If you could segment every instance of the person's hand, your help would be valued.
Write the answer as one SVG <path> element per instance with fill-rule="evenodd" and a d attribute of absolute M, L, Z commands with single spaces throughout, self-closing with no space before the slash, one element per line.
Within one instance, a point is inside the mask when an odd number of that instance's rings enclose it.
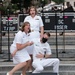
<path fill-rule="evenodd" d="M 43 54 L 39 52 L 40 53 L 35 56 L 38 58 L 43 58 L 45 56 Z"/>
<path fill-rule="evenodd" d="M 31 40 L 30 45 L 33 45 L 33 42 Z"/>
<path fill-rule="evenodd" d="M 26 42 L 27 46 L 30 46 L 34 43 L 32 42 L 28 42 L 30 41 Z"/>
<path fill-rule="evenodd" d="M 14 50 L 12 54 L 11 52 L 11 56 L 14 57 L 17 51 L 18 50 Z"/>

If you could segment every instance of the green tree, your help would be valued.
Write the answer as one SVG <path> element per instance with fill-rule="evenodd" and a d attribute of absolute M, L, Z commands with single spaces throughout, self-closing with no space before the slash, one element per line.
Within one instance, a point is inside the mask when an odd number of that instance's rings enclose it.
<path fill-rule="evenodd" d="M 0 10 L 2 15 L 5 14 L 6 14 L 6 8 L 4 6 L 0 6 Z"/>
<path fill-rule="evenodd" d="M 42 7 L 46 5 L 47 4 L 47 0 L 40 0 L 40 2 L 39 6 L 43 6 Z"/>
<path fill-rule="evenodd" d="M 24 6 L 26 9 L 27 11 L 28 7 L 30 7 L 31 3 L 31 1 L 33 0 L 24 0 Z"/>
<path fill-rule="evenodd" d="M 17 3 L 21 3 L 21 0 L 11 0 L 11 3 L 16 4 Z"/>

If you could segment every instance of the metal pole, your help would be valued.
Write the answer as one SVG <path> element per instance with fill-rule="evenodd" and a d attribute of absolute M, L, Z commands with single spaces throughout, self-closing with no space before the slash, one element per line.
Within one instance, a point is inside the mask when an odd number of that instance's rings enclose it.
<path fill-rule="evenodd" d="M 1 10 L 0 12 L 0 54 L 2 54 L 2 34 L 1 23 Z"/>
<path fill-rule="evenodd" d="M 10 12 L 9 14 L 10 10 L 11 9 L 7 8 L 7 27 L 8 31 L 7 29 L 8 35 L 8 60 L 3 61 L 6 62 L 11 62 L 10 57 L 10 38 L 9 33 L 10 35 L 9 31 L 10 26 L 9 23 Z"/>
<path fill-rule="evenodd" d="M 9 26 L 10 28 L 9 23 L 9 8 L 7 9 L 8 15 L 7 17 L 8 21 L 8 61 L 10 61 L 10 41 L 9 30 Z"/>
<path fill-rule="evenodd" d="M 56 31 L 56 56 L 58 59 L 58 43 L 57 32 L 57 12 L 55 10 L 55 19 Z"/>
<path fill-rule="evenodd" d="M 63 49 L 62 53 L 66 53 L 65 50 L 65 29 L 63 24 L 63 45 L 64 51 Z M 64 15 L 64 11 L 63 13 L 63 14 L 64 24 L 65 22 Z M 63 11 L 64 9 L 64 2 L 63 4 Z"/>
<path fill-rule="evenodd" d="M 63 24 L 63 35 L 62 33 L 63 37 L 63 49 L 62 53 L 66 53 L 65 48 L 65 29 Z M 63 14 L 63 20 L 64 18 L 64 12 Z M 64 21 L 65 23 L 65 20 Z"/>

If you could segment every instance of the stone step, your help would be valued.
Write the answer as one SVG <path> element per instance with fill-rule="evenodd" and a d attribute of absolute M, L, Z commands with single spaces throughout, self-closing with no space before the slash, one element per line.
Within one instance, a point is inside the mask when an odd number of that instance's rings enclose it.
<path fill-rule="evenodd" d="M 70 47 L 72 46 L 65 46 L 65 50 L 64 47 L 60 46 L 58 48 L 58 56 L 61 58 L 75 58 L 75 46 Z M 7 60 L 9 51 L 8 48 L 8 46 L 2 46 L 2 48 L 3 54 L 0 54 L 1 59 L 4 58 L 2 59 L 6 58 Z M 56 47 L 55 46 L 51 46 L 52 52 L 52 57 L 56 57 L 57 55 Z"/>
<path fill-rule="evenodd" d="M 59 74 L 60 75 L 75 75 L 75 61 L 60 61 Z M 0 75 L 6 75 L 6 73 L 12 69 L 15 65 L 11 62 L 0 62 Z M 52 71 L 52 66 L 50 67 L 45 68 L 43 72 L 52 72 L 53 70 Z M 21 74 L 21 70 L 17 71 L 14 75 L 20 75 Z M 27 75 L 29 75 L 28 71 L 27 70 Z"/>
<path fill-rule="evenodd" d="M 57 46 L 59 50 L 62 49 L 67 49 L 65 50 L 71 49 L 75 49 L 75 46 L 73 45 L 57 45 Z M 7 45 L 8 46 L 1 46 L 2 50 L 8 50 L 8 47 L 11 47 Z M 51 49 L 56 49 L 56 45 L 50 45 Z"/>
<path fill-rule="evenodd" d="M 64 72 L 63 71 L 59 72 L 59 75 L 75 75 L 75 71 L 64 71 Z M 6 75 L 7 71 L 4 72 L 0 72 L 0 75 Z M 14 73 L 14 75 L 21 75 L 21 72 L 16 72 L 16 73 Z M 32 73 L 29 73 L 27 72 L 26 75 L 32 75 Z M 54 74 L 50 74 L 50 75 L 54 75 Z M 44 72 L 43 73 L 44 73 Z M 48 72 L 49 73 L 49 72 Z M 40 74 L 39 75 L 40 75 Z M 44 75 L 44 74 L 43 74 Z"/>
<path fill-rule="evenodd" d="M 75 41 L 73 40 L 74 41 L 70 40 L 72 41 L 64 41 L 66 42 L 61 41 L 57 41 L 57 45 L 75 45 Z M 8 41 L 2 41 L 2 46 L 8 46 Z M 51 45 L 56 45 L 56 41 L 49 41 L 47 42 Z M 13 41 L 9 41 L 9 45 L 11 45 Z"/>
<path fill-rule="evenodd" d="M 57 44 L 60 45 L 65 45 L 63 44 L 68 45 L 75 45 L 75 40 L 68 40 L 62 41 L 64 40 L 57 40 Z M 51 45 L 56 45 L 56 40 L 50 39 L 52 40 L 48 40 L 48 43 Z M 3 46 L 7 46 L 8 44 L 8 40 L 3 40 L 2 43 Z M 13 41 L 14 40 L 10 40 L 9 43 L 11 45 Z"/>
<path fill-rule="evenodd" d="M 64 40 L 62 36 L 58 36 L 57 39 L 57 44 L 60 45 L 65 45 L 63 44 L 68 45 L 75 45 L 75 36 L 65 36 L 65 38 Z M 56 45 L 56 36 L 51 36 L 48 41 L 50 45 Z M 2 37 L 2 44 L 3 46 L 7 46 L 8 44 L 8 37 L 6 36 L 7 37 Z M 10 43 L 9 41 L 10 44 L 10 46 L 13 41 L 14 37 L 13 35 L 13 37 L 9 37 Z"/>
<path fill-rule="evenodd" d="M 59 71 L 75 71 L 75 65 L 73 64 L 60 64 Z M 1 66 L 0 64 L 0 71 L 9 71 L 16 65 L 11 65 L 13 64 L 9 65 L 3 65 Z M 52 71 L 52 66 L 51 67 L 47 67 L 43 70 L 46 71 Z M 19 71 L 21 71 L 20 69 Z M 34 69 L 33 68 L 33 70 L 34 70 Z"/>
<path fill-rule="evenodd" d="M 0 75 L 6 75 L 7 71 L 3 71 L 5 72 L 0 72 Z M 17 71 L 19 72 L 14 73 L 14 75 L 21 75 L 21 71 Z M 26 75 L 32 75 L 32 73 L 27 72 Z"/>
<path fill-rule="evenodd" d="M 57 39 L 62 40 L 63 40 L 64 37 L 66 40 L 71 40 L 69 39 L 74 40 L 75 40 L 75 35 L 70 35 L 72 36 L 68 35 L 64 35 L 66 36 L 57 36 Z M 3 39 L 8 40 L 8 36 L 2 36 L 2 41 Z M 50 36 L 49 40 L 50 39 L 56 39 L 56 36 Z M 9 36 L 9 39 L 13 40 L 14 38 L 14 36 Z"/>
<path fill-rule="evenodd" d="M 58 57 L 62 60 L 67 60 L 65 61 L 70 60 L 75 60 L 75 53 L 58 53 Z M 9 58 L 9 54 L 5 53 L 7 54 L 0 54 L 0 59 L 8 59 Z M 54 55 L 53 53 L 51 57 L 57 57 L 57 53 L 54 53 Z M 10 58 L 12 58 L 12 57 L 10 53 Z"/>
<path fill-rule="evenodd" d="M 60 40 L 66 39 L 67 40 L 75 40 L 75 35 L 73 36 L 64 36 L 66 37 L 61 36 L 57 36 L 57 39 Z M 2 40 L 5 40 L 3 41 L 8 40 L 8 36 L 6 37 L 2 37 Z M 52 40 L 56 39 L 56 36 L 52 36 L 48 39 L 54 39 Z M 9 36 L 9 39 L 12 40 L 14 39 L 14 36 Z"/>

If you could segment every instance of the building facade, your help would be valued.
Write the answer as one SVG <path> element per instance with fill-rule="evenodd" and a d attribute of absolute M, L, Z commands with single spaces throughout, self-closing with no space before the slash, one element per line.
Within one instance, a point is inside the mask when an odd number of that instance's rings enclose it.
<path fill-rule="evenodd" d="M 75 11 L 75 0 L 65 0 L 64 2 L 65 8 L 67 5 L 68 4 L 70 3 L 74 9 Z"/>

